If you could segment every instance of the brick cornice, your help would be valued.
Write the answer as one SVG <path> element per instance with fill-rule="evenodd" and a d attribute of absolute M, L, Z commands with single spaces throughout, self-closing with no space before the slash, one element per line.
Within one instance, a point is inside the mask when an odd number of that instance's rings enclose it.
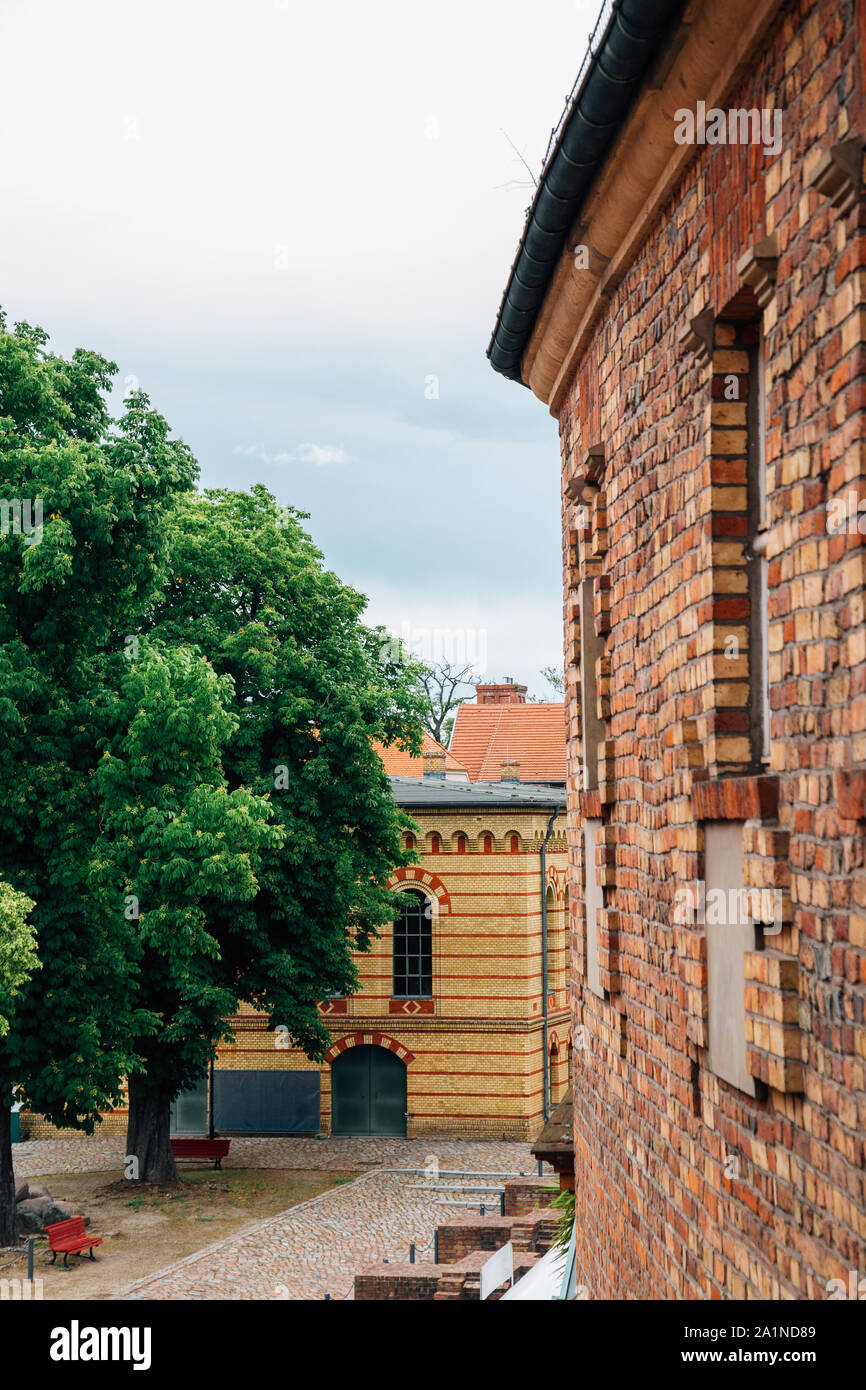
<path fill-rule="evenodd" d="M 522 363 L 523 380 L 556 417 L 587 340 L 599 315 L 606 311 L 611 287 L 626 271 L 688 163 L 696 155 L 696 147 L 674 143 L 672 112 L 705 99 L 707 106 L 722 105 L 743 64 L 781 8 L 781 0 L 704 0 L 687 26 L 684 40 L 664 78 L 655 87 L 647 83 L 618 139 L 614 143 L 580 213 L 581 239 L 596 252 L 591 269 L 575 266 L 571 236 L 553 277 Z"/>
<path fill-rule="evenodd" d="M 776 818 L 779 804 L 779 780 L 776 776 L 759 775 L 755 776 L 723 778 L 697 782 L 691 793 L 692 809 L 695 819 L 700 821 L 764 819 L 769 820 Z"/>

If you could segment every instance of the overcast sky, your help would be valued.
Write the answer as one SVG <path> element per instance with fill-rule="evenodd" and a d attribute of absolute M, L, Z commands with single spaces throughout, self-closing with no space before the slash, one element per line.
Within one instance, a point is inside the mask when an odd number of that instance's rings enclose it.
<path fill-rule="evenodd" d="M 536 171 L 583 56 L 599 0 L 466 0 L 303 3 L 296 0 L 75 0 L 1 0 L 4 130 L 0 180 L 3 211 L 1 303 L 11 319 L 40 323 L 59 352 L 92 347 L 117 362 L 121 379 L 137 380 L 199 460 L 203 485 L 245 487 L 262 480 L 283 501 L 310 513 L 309 529 L 331 568 L 369 597 L 369 617 L 429 651 L 436 630 L 447 630 L 488 677 L 514 676 L 552 699 L 538 668 L 561 663 L 561 563 L 556 422 L 529 391 L 494 374 L 484 353 L 533 189 L 503 129 Z"/>

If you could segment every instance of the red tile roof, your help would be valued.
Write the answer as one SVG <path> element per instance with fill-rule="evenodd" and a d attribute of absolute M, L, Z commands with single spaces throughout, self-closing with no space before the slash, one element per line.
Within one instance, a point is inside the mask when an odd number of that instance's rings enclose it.
<path fill-rule="evenodd" d="M 501 763 L 511 760 L 520 762 L 520 781 L 566 782 L 566 736 L 564 703 L 546 704 L 499 704 L 481 705 L 465 703 L 458 707 L 449 750 L 465 767 L 472 781 L 499 781 L 501 776 Z"/>
<path fill-rule="evenodd" d="M 386 748 L 375 742 L 374 747 L 384 765 L 386 774 L 390 776 L 413 777 L 422 778 L 424 770 L 423 756 L 416 758 L 409 753 L 392 746 Z M 431 735 L 425 731 L 423 737 L 423 753 L 436 752 L 445 752 L 445 765 L 446 775 L 454 773 L 468 773 L 467 769 Z"/>

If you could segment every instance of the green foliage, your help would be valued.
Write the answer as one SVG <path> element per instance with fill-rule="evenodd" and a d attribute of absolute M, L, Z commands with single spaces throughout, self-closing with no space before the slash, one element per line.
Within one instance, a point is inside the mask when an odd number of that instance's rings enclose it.
<path fill-rule="evenodd" d="M 213 491 L 187 498 L 171 533 L 172 574 L 151 624 L 163 642 L 191 642 L 230 684 L 235 725 L 222 750 L 228 788 L 246 788 L 269 801 L 282 838 L 261 848 L 257 898 L 241 912 L 212 903 L 208 923 L 220 944 L 223 985 L 230 979 L 238 997 L 268 1012 L 310 1056 L 321 1057 L 331 1041 L 315 1007 L 325 991 L 351 993 L 359 983 L 352 952 L 367 949 L 378 927 L 394 916 L 394 896 L 385 886 L 395 867 L 409 862 L 400 831 L 409 823 L 396 808 L 373 739 L 421 751 L 421 692 L 415 667 L 404 662 L 384 632 L 367 628 L 361 620 L 366 600 L 323 568 L 321 555 L 301 526 L 301 514 L 277 504 L 264 487 L 246 493 Z"/>
<path fill-rule="evenodd" d="M 129 397 L 120 421 L 111 422 L 103 398 L 116 368 L 93 352 L 77 351 L 68 362 L 47 352 L 44 332 L 21 323 L 11 332 L 0 315 L 0 497 L 41 500 L 45 518 L 41 538 L 0 534 L 0 733 L 9 774 L 0 784 L 0 877 L 36 901 L 32 916 L 42 968 L 20 987 L 11 1028 L 0 1044 L 0 1084 L 20 1083 L 27 1101 L 57 1122 L 91 1128 L 99 1110 L 120 1099 L 119 1079 L 135 1059 L 129 1048 L 133 1007 L 128 987 L 132 940 L 128 925 L 100 914 L 87 878 L 102 811 L 96 771 L 101 752 L 125 713 L 119 695 L 126 664 L 122 644 L 163 584 L 169 511 L 194 482 L 196 466 L 184 444 L 169 439 L 167 426 L 140 392 Z"/>
<path fill-rule="evenodd" d="M 32 899 L 14 889 L 7 883 L 0 881 L 0 1036 L 9 1033 L 9 1020 L 14 1011 L 16 994 L 39 967 L 36 945 L 35 928 L 26 920 L 35 905 Z"/>
<path fill-rule="evenodd" d="M 120 1078 L 132 1075 L 164 1096 L 176 1094 L 198 1074 L 241 1000 L 268 1011 L 311 1056 L 321 1056 L 330 1040 L 315 1006 L 327 991 L 350 992 L 358 986 L 354 959 L 395 911 L 387 881 L 396 866 L 409 861 L 400 832 L 408 823 L 395 805 L 372 740 L 422 749 L 418 674 L 362 616 L 366 600 L 325 569 L 296 512 L 278 507 L 267 491 L 195 493 L 196 462 L 140 391 L 128 396 L 120 419 L 111 420 L 104 400 L 116 368 L 93 352 L 77 351 L 68 362 L 48 352 L 44 332 L 21 323 L 10 332 L 0 315 L 0 497 L 43 502 L 42 535 L 0 534 L 0 732 L 10 774 L 0 786 L 0 878 L 30 899 L 42 968 L 19 980 L 8 1032 L 0 1042 L 0 1087 L 18 1083 L 27 1102 L 57 1123 L 92 1128 L 99 1112 L 120 1100 Z"/>
<path fill-rule="evenodd" d="M 552 1248 L 561 1249 L 567 1249 L 570 1242 L 575 1220 L 575 1191 L 564 1188 L 551 1203 L 552 1208 L 562 1213 L 555 1238 L 552 1243 Z"/>
<path fill-rule="evenodd" d="M 231 907 L 236 929 L 241 905 L 256 898 L 259 851 L 266 845 L 275 850 L 282 842 L 282 830 L 269 825 L 271 810 L 268 800 L 240 787 L 228 792 L 221 766 L 221 749 L 238 722 L 230 711 L 231 680 L 218 677 L 206 661 L 186 647 L 142 641 L 120 688 L 125 712 L 117 735 L 98 763 L 95 781 L 102 808 L 102 831 L 92 854 L 90 881 L 96 903 L 107 919 L 126 926 L 129 984 L 134 1004 L 132 1051 L 142 1059 L 131 1069 L 146 1072 L 148 1087 L 171 1094 L 192 1083 L 201 1074 L 211 1050 L 211 1041 L 224 1031 L 220 1020 L 237 1009 L 233 975 L 222 967 L 223 948 L 211 929 L 218 905 Z"/>

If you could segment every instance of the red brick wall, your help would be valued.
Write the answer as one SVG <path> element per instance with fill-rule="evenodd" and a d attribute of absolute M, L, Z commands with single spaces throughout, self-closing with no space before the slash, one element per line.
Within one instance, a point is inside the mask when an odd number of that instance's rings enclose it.
<path fill-rule="evenodd" d="M 866 861 L 863 820 L 841 818 L 838 776 L 866 768 L 866 637 L 862 535 L 825 533 L 828 502 L 853 490 L 866 498 L 863 446 L 866 220 L 863 199 L 843 213 L 805 182 L 821 151 L 866 130 L 861 82 L 864 57 L 852 0 L 791 0 L 727 98 L 726 107 L 782 107 L 785 125 L 780 156 L 722 146 L 699 148 L 595 331 L 560 413 L 565 486 L 591 447 L 602 442 L 606 460 L 594 524 L 581 529 L 573 503 L 564 502 L 566 696 L 570 743 L 570 846 L 578 1281 L 595 1297 L 826 1297 L 826 1281 L 866 1267 L 864 1181 L 866 1026 Z M 749 638 L 738 666 L 724 667 L 718 643 L 737 621 L 747 630 L 742 561 L 742 419 L 712 405 L 714 375 L 737 371 L 738 330 L 720 330 L 707 360 L 684 348 L 680 334 L 699 304 L 730 322 L 745 301 L 737 260 L 771 231 L 778 239 L 777 283 L 763 317 L 769 364 L 767 422 L 771 724 L 770 782 L 759 790 L 741 740 Z M 703 877 L 703 816 L 731 813 L 730 801 L 746 822 L 743 857 L 751 883 L 779 885 L 785 897 L 783 930 L 746 957 L 749 1065 L 759 1093 L 752 1098 L 708 1070 L 706 947 L 701 927 L 677 929 L 672 910 L 675 890 Z M 605 668 L 599 672 L 607 739 L 600 792 L 582 808 L 605 821 L 598 864 L 584 866 L 580 849 L 578 629 L 574 584 L 580 576 L 595 578 L 598 630 L 606 631 Z M 599 873 L 606 900 L 601 940 L 606 998 L 585 988 L 585 874 Z M 736 771 L 743 781 L 729 796 L 712 785 Z"/>
<path fill-rule="evenodd" d="M 432 1301 L 438 1288 L 443 1266 L 430 1263 L 400 1264 L 382 1262 L 355 1276 L 354 1287 L 354 1301 Z"/>
<path fill-rule="evenodd" d="M 505 1184 L 505 1216 L 522 1216 L 534 1211 L 540 1207 L 548 1205 L 559 1195 L 560 1189 L 558 1179 L 552 1175 L 544 1177 L 510 1179 Z"/>

